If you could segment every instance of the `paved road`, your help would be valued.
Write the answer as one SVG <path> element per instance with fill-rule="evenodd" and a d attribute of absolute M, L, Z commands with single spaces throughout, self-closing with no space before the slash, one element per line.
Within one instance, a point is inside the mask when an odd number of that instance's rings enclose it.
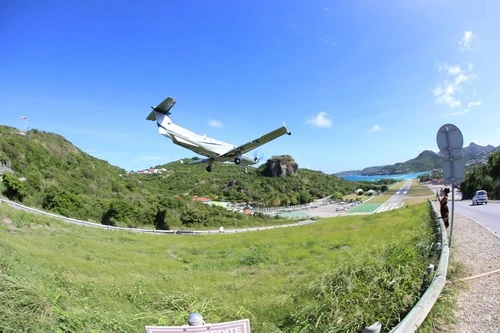
<path fill-rule="evenodd" d="M 376 210 L 376 213 L 378 213 L 391 210 L 400 208 L 403 206 L 409 190 L 410 190 L 412 180 L 407 180 L 401 188 L 392 196 Z"/>
<path fill-rule="evenodd" d="M 473 206 L 471 200 L 455 200 L 455 210 L 456 212 L 468 217 L 475 221 L 493 233 L 498 237 L 500 237 L 500 202 L 496 201 L 491 201 L 487 204 Z M 449 204 L 450 211 L 451 209 L 451 201 Z"/>
<path fill-rule="evenodd" d="M 478 205 L 473 206 L 470 199 L 461 200 L 461 192 L 455 191 L 455 212 L 463 215 L 473 220 L 491 232 L 498 237 L 500 237 L 500 201 L 498 200 L 489 201 L 488 204 Z M 429 187 L 434 193 L 444 187 L 441 185 L 429 185 Z M 451 214 L 452 204 L 451 199 L 452 197 L 450 193 L 448 206 Z"/>

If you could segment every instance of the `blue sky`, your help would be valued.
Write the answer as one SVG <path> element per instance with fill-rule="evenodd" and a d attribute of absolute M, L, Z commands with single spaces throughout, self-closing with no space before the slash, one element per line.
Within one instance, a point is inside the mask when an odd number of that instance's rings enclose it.
<path fill-rule="evenodd" d="M 127 170 L 137 170 L 196 155 L 159 135 L 155 123 L 144 120 L 151 107 L 170 95 L 178 101 L 171 113 L 175 122 L 194 131 L 236 144 L 242 144 L 280 126 L 284 121 L 292 133 L 257 149 L 256 154 L 269 158 L 274 155 L 290 154 L 301 167 L 330 173 L 407 161 L 427 149 L 437 150 L 436 133 L 443 124 L 452 123 L 463 132 L 465 146 L 471 143 L 500 145 L 500 2 L 490 1 L 199 1 L 21 1 L 3 3 L 0 15 L 0 124 L 21 128 L 33 128 L 59 134 L 87 153 Z"/>

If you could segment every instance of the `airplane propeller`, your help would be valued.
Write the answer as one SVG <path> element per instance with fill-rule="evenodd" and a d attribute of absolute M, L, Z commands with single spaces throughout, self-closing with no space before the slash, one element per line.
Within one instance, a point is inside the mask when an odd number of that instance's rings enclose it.
<path fill-rule="evenodd" d="M 259 157 L 256 152 L 253 157 L 254 157 L 254 162 L 258 163 L 259 162 L 261 161 L 264 156 L 264 154 L 261 154 Z"/>

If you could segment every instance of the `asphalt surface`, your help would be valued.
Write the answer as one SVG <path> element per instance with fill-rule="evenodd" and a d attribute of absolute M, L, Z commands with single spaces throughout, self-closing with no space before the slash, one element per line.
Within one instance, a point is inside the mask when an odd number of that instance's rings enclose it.
<path fill-rule="evenodd" d="M 454 205 L 451 199 L 454 197 L 450 194 L 448 205 L 451 215 L 452 212 L 461 214 L 469 218 L 477 223 L 498 237 L 500 237 L 500 200 L 489 200 L 488 204 L 476 205 L 472 206 L 472 200 L 468 199 L 462 200 L 461 192 L 455 191 L 454 199 Z M 441 185 L 437 186 L 433 186 L 428 186 L 435 192 L 444 187 Z"/>
<path fill-rule="evenodd" d="M 488 204 L 476 205 L 473 206 L 471 200 L 460 200 L 455 202 L 455 211 L 475 221 L 494 234 L 498 237 L 500 237 L 500 201 L 489 201 Z M 450 210 L 451 212 L 451 205 L 449 205 Z"/>
<path fill-rule="evenodd" d="M 412 180 L 407 180 L 399 190 L 385 202 L 376 210 L 376 213 L 378 213 L 395 209 L 401 208 L 404 204 L 407 197 L 408 192 L 410 189 Z"/>

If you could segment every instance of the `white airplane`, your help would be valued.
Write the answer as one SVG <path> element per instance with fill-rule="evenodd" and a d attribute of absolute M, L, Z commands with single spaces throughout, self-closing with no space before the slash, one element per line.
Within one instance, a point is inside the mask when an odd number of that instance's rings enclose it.
<path fill-rule="evenodd" d="M 259 162 L 258 157 L 252 157 L 246 153 L 285 134 L 292 135 L 284 125 L 281 127 L 245 144 L 238 146 L 224 142 L 202 135 L 197 134 L 173 123 L 170 117 L 170 109 L 174 106 L 175 101 L 172 97 L 168 97 L 156 107 L 150 107 L 153 109 L 146 119 L 157 122 L 158 130 L 160 134 L 172 140 L 174 144 L 181 146 L 201 155 L 206 156 L 206 158 L 201 159 L 190 162 L 189 164 L 206 163 L 208 164 L 206 169 L 208 172 L 212 171 L 212 166 L 214 161 L 232 161 L 236 164 L 245 166 L 245 172 L 247 166 L 255 164 Z"/>

